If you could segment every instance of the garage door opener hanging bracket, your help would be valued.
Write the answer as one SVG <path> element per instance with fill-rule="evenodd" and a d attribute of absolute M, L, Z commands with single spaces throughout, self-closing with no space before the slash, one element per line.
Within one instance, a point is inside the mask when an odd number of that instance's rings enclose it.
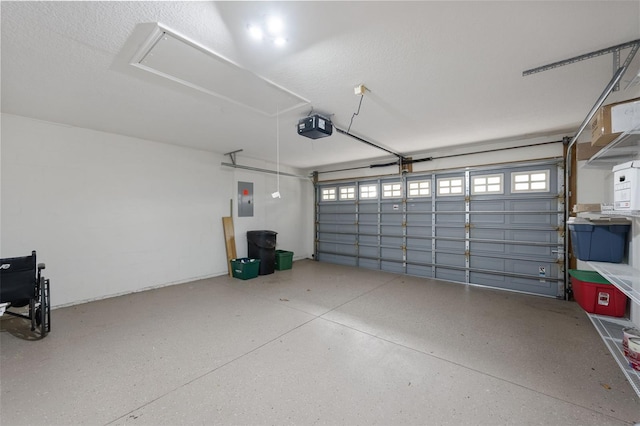
<path fill-rule="evenodd" d="M 620 68 L 628 68 L 636 53 L 640 47 L 640 39 L 635 40 L 587 53 L 564 60 L 556 62 L 535 68 L 523 71 L 523 77 L 574 63 L 611 53 L 613 54 L 613 73 L 614 75 Z M 622 67 L 620 64 L 620 51 L 628 48 L 631 49 L 628 54 Z M 614 87 L 613 91 L 619 90 L 619 82 Z"/>
<path fill-rule="evenodd" d="M 243 149 L 240 149 L 238 150 L 226 153 L 223 155 L 228 155 L 230 158 L 234 167 L 236 164 L 236 154 L 243 151 Z"/>

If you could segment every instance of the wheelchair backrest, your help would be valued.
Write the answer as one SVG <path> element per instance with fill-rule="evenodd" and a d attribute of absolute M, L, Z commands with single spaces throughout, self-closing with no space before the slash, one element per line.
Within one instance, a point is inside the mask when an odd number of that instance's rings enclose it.
<path fill-rule="evenodd" d="M 36 253 L 34 250 L 30 256 L 7 258 L 0 259 L 0 303 L 9 302 L 14 302 L 34 298 L 36 293 Z"/>

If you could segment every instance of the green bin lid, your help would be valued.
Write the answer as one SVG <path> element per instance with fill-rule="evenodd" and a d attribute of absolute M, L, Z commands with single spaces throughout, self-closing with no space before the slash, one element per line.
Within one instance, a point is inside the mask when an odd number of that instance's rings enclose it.
<path fill-rule="evenodd" d="M 608 281 L 597 272 L 593 271 L 581 270 L 576 270 L 570 269 L 569 272 L 570 275 L 581 281 L 599 284 L 612 284 Z"/>

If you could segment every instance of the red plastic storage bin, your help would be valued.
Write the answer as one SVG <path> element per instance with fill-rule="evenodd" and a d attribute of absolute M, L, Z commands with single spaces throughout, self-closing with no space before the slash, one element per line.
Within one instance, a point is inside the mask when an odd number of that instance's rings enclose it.
<path fill-rule="evenodd" d="M 618 317 L 624 316 L 626 312 L 627 298 L 623 293 L 596 272 L 592 271 L 576 270 L 569 270 L 572 286 L 574 298 L 583 309 L 590 313 Z"/>

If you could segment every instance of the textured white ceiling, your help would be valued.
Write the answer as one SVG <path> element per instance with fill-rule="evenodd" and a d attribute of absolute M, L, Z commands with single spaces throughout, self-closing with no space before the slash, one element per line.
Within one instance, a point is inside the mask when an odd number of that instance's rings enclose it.
<path fill-rule="evenodd" d="M 301 97 L 310 100 L 310 104 L 280 115 L 280 160 L 287 165 L 307 169 L 349 161 L 388 158 L 384 153 L 341 134 L 313 141 L 296 135 L 296 122 L 313 109 L 331 116 L 335 124 L 346 129 L 359 101 L 352 88 L 362 82 L 369 88 L 350 132 L 407 155 L 458 145 L 499 139 L 556 134 L 578 126 L 612 76 L 612 55 L 608 55 L 522 78 L 523 70 L 640 38 L 640 1 L 474 2 L 1 2 L 1 46 L 2 112 L 223 153 L 243 149 L 239 156 L 275 161 L 276 119 L 133 67 L 128 64 L 158 23 Z M 282 49 L 254 42 L 247 36 L 246 24 L 267 14 L 280 14 L 287 24 L 289 43 Z M 638 57 L 623 80 L 627 81 L 637 74 Z"/>

